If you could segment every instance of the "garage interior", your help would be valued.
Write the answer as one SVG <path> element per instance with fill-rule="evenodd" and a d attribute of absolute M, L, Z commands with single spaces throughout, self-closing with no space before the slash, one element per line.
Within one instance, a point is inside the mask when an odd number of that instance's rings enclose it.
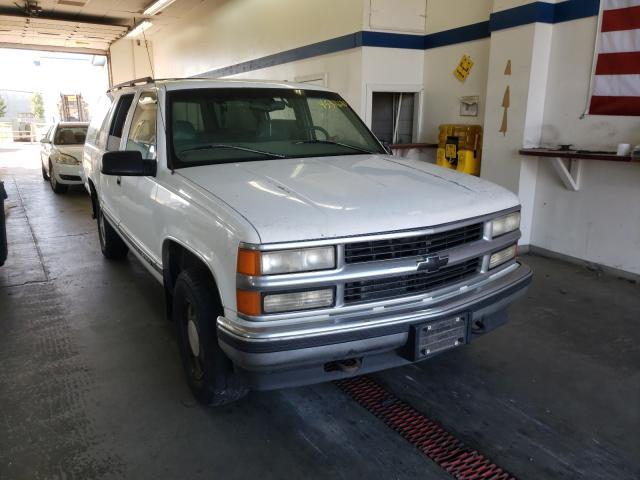
<path fill-rule="evenodd" d="M 451 459 L 433 454 L 413 431 L 406 432 L 396 419 L 363 407 L 351 384 L 331 383 L 251 393 L 239 402 L 213 409 L 199 406 L 183 378 L 174 325 L 166 319 L 164 290 L 132 254 L 124 262 L 108 262 L 102 257 L 90 199 L 82 185 L 57 196 L 42 179 L 39 139 L 2 136 L 4 121 L 10 132 L 13 119 L 0 113 L 0 178 L 4 183 L 8 257 L 0 273 L 0 479 L 60 478 L 354 478 L 553 478 L 640 479 L 640 199 L 640 124 L 640 102 L 602 106 L 593 99 L 600 85 L 595 52 L 601 45 L 603 9 L 629 7 L 628 24 L 637 34 L 628 42 L 639 51 L 640 3 L 636 0 L 326 0 L 322 2 L 282 0 L 51 0 L 19 2 L 0 0 L 0 48 L 24 53 L 77 54 L 95 66 L 96 78 L 78 74 L 77 82 L 101 89 L 143 77 L 272 80 L 324 86 L 340 94 L 395 155 L 436 164 L 442 124 L 480 125 L 482 131 L 480 177 L 517 193 L 522 206 L 519 257 L 535 272 L 531 287 L 509 310 L 509 322 L 481 340 L 415 364 L 367 375 L 365 380 L 383 389 L 385 406 L 408 405 L 423 422 L 432 422 L 453 438 L 460 450 L 488 460 L 481 468 L 469 461 L 455 471 Z M 32 136 L 61 114 L 45 102 L 45 117 Z M 640 75 L 629 74 L 627 89 L 640 96 Z M 93 97 L 85 94 L 89 116 L 94 108 Z M 8 88 L 0 77 L 0 99 Z M 3 72 L 12 68 L 8 61 L 0 65 Z"/>

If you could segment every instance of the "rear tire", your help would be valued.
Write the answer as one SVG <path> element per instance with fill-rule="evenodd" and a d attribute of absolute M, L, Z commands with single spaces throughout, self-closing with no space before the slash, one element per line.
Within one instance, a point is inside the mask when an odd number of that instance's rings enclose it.
<path fill-rule="evenodd" d="M 66 193 L 68 189 L 68 185 L 61 184 L 57 182 L 51 161 L 49 164 L 49 181 L 52 189 L 54 193 L 59 194 Z"/>
<path fill-rule="evenodd" d="M 247 394 L 248 389 L 238 381 L 233 372 L 233 365 L 218 344 L 216 329 L 216 319 L 223 311 L 220 302 L 213 293 L 217 290 L 208 273 L 201 269 L 191 268 L 181 271 L 176 281 L 173 298 L 173 318 L 177 327 L 179 347 L 188 384 L 193 394 L 200 403 L 209 406 L 219 406 L 238 400 Z"/>
<path fill-rule="evenodd" d="M 104 216 L 101 208 L 98 208 L 98 216 L 97 220 L 99 237 L 101 250 L 104 257 L 111 260 L 119 260 L 125 258 L 128 252 L 128 247 L 115 230 Z"/>

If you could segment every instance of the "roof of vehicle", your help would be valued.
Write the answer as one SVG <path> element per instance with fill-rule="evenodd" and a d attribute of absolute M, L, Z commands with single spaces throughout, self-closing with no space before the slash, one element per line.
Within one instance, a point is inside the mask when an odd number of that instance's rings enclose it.
<path fill-rule="evenodd" d="M 198 88 L 279 88 L 330 91 L 330 90 L 322 86 L 304 83 L 296 83 L 284 81 L 257 80 L 241 79 L 225 79 L 195 78 L 196 77 L 187 78 L 153 79 L 149 77 L 136 79 L 113 86 L 108 92 L 112 92 L 123 89 L 136 88 L 144 87 L 150 84 L 162 85 L 168 90 L 176 90 Z"/>
<path fill-rule="evenodd" d="M 88 126 L 90 122 L 72 121 L 61 121 L 56 123 L 57 126 L 66 127 L 73 127 Z"/>

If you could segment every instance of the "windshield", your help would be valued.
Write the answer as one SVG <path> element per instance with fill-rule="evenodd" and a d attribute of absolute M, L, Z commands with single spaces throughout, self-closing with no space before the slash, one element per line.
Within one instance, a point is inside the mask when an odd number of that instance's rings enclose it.
<path fill-rule="evenodd" d="M 338 94 L 320 91 L 264 88 L 260 89 L 235 88 L 231 89 L 204 89 L 182 90 L 168 93 L 168 107 L 171 145 L 170 149 L 173 168 L 210 164 L 273 159 L 361 154 L 366 153 L 385 153 L 381 146 L 357 115 Z"/>
<path fill-rule="evenodd" d="M 87 131 L 87 126 L 79 125 L 81 126 L 74 126 L 60 125 L 56 131 L 53 144 L 58 145 L 71 145 L 84 144 Z"/>

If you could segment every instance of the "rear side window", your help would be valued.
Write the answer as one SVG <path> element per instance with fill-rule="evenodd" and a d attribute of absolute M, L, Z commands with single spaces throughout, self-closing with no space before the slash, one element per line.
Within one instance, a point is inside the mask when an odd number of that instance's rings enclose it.
<path fill-rule="evenodd" d="M 106 151 L 118 150 L 122 136 L 124 124 L 129 110 L 131 106 L 134 96 L 134 94 L 121 95 L 115 108 L 110 127 L 109 126 L 108 137 L 106 147 Z"/>

